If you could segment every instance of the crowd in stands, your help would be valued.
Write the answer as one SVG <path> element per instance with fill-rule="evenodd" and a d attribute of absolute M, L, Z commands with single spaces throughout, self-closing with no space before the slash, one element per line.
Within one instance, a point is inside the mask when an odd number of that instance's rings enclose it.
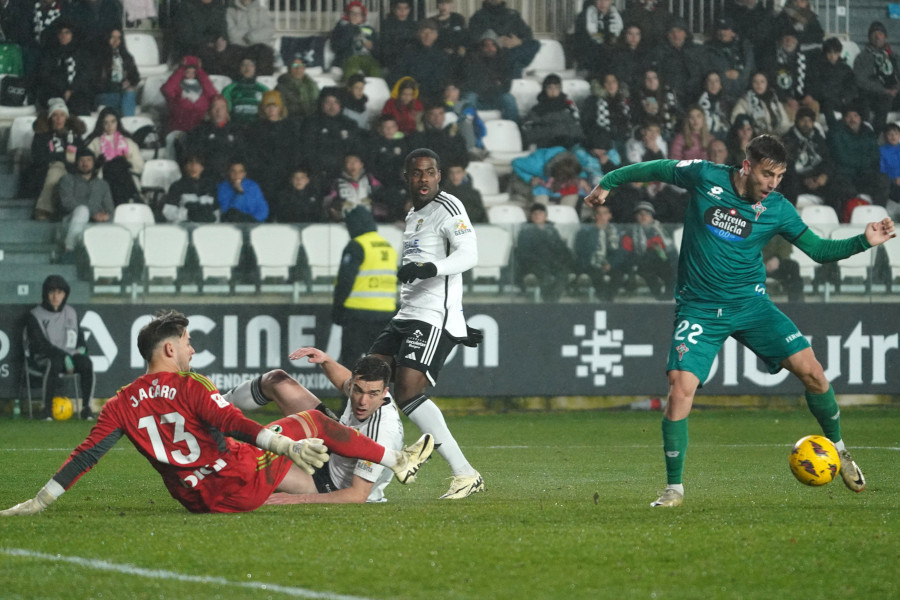
<path fill-rule="evenodd" d="M 565 95 L 560 74 L 546 75 L 532 109 L 521 112 L 510 85 L 523 75 L 541 46 L 527 23 L 501 0 L 486 0 L 467 22 L 450 0 L 439 0 L 429 16 L 414 20 L 412 0 L 394 0 L 376 28 L 362 2 L 350 1 L 328 37 L 342 76 L 324 88 L 307 73 L 311 54 L 299 48 L 295 56 L 274 56 L 272 15 L 254 0 L 182 0 L 172 20 L 170 62 L 174 70 L 161 89 L 168 107 L 160 133 L 169 136 L 184 174 L 156 209 L 160 221 L 336 222 L 358 205 L 369 207 L 378 222 L 400 222 L 408 210 L 402 178 L 403 156 L 414 147 L 430 147 L 442 157 L 443 188 L 463 199 L 475 223 L 487 220 L 487 212 L 465 171 L 470 160 L 483 160 L 485 125 L 477 111 L 494 110 L 518 124 L 529 156 L 515 161 L 507 188 L 530 216 L 520 253 L 537 242 L 550 247 L 545 204 L 561 203 L 582 209 L 579 199 L 608 171 L 629 163 L 664 158 L 741 165 L 748 142 L 762 132 L 782 137 L 790 158 L 782 192 L 792 201 L 819 202 L 833 207 L 844 221 L 859 203 L 878 203 L 900 217 L 900 128 L 886 119 L 900 104 L 900 66 L 881 23 L 873 22 L 860 52 L 850 65 L 842 59 L 842 42 L 827 38 L 809 0 L 787 0 L 777 12 L 757 0 L 726 0 L 710 32 L 691 34 L 688 24 L 656 0 L 631 0 L 622 12 L 609 0 L 585 0 L 566 44 L 569 60 L 592 93 L 578 104 Z M 135 181 L 143 166 L 131 133 L 122 128 L 118 118 L 135 114 L 140 74 L 124 42 L 120 0 L 9 0 L 0 7 L 4 40 L 21 46 L 23 76 L 39 111 L 24 194 L 36 198 L 35 219 L 56 219 L 66 215 L 58 184 L 67 173 L 79 176 L 89 149 L 115 204 L 142 200 Z M 653 224 L 680 220 L 684 191 L 661 183 L 627 187 L 611 197 L 608 208 L 580 212 L 585 227 L 565 260 L 553 252 L 531 252 L 566 268 L 522 270 L 516 277 L 558 296 L 562 274 L 610 299 L 621 285 L 620 269 L 637 269 L 660 298 L 671 288 L 672 240 Z M 384 77 L 391 92 L 383 106 L 368 106 L 365 77 Z M 79 118 L 103 108 L 95 130 L 88 132 Z M 219 93 L 209 76 L 226 75 L 233 81 Z M 274 89 L 268 89 L 257 76 L 279 74 Z"/>

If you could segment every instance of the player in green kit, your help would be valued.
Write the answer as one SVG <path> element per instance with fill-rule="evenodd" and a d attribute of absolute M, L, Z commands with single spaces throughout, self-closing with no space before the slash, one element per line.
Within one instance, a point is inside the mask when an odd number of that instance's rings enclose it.
<path fill-rule="evenodd" d="M 845 240 L 823 240 L 806 227 L 791 203 L 776 191 L 786 169 L 786 153 L 779 139 L 764 134 L 752 140 L 740 169 L 698 160 L 688 161 L 658 160 L 624 167 L 607 174 L 584 200 L 592 207 L 604 203 L 609 191 L 625 183 L 663 181 L 689 190 L 675 294 L 676 305 L 675 324 L 667 364 L 669 391 L 662 431 L 668 486 L 651 506 L 679 506 L 685 497 L 682 476 L 688 440 L 687 420 L 696 390 L 707 377 L 717 352 L 730 335 L 761 357 L 773 374 L 785 367 L 804 384 L 807 404 L 827 437 L 835 443 L 840 454 L 842 477 L 847 487 L 857 493 L 865 488 L 865 478 L 845 447 L 840 428 L 840 413 L 833 389 L 807 340 L 766 294 L 766 275 L 761 251 L 772 236 L 779 234 L 818 262 L 835 261 L 869 249 L 896 236 L 891 218 L 867 225 L 864 234 Z"/>

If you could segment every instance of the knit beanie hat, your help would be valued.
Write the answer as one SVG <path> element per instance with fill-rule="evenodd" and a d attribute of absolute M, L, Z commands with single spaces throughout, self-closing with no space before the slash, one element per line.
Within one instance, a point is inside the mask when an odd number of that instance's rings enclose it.
<path fill-rule="evenodd" d="M 55 112 L 59 111 L 63 112 L 67 116 L 69 116 L 69 110 L 65 102 L 62 98 L 57 97 L 51 98 L 48 102 L 47 114 L 51 115 Z"/>

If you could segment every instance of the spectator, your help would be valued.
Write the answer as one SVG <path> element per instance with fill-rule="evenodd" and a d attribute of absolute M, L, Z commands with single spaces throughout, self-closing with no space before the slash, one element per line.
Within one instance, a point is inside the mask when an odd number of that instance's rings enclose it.
<path fill-rule="evenodd" d="M 467 55 L 465 67 L 465 81 L 463 87 L 467 90 L 462 99 L 463 103 L 473 106 L 478 110 L 500 110 L 502 118 L 518 122 L 519 118 L 518 108 L 515 99 L 509 92 L 513 78 L 511 65 L 505 50 L 500 48 L 497 36 L 492 30 L 487 30 L 479 40 L 477 48 Z"/>
<path fill-rule="evenodd" d="M 786 0 L 783 8 L 777 17 L 775 23 L 775 31 L 792 31 L 794 36 L 800 45 L 800 49 L 804 51 L 819 47 L 822 43 L 824 38 L 824 32 L 817 16 L 810 7 L 810 0 Z"/>
<path fill-rule="evenodd" d="M 605 205 L 599 205 L 593 208 L 594 223 L 582 226 L 576 234 L 574 249 L 578 287 L 586 288 L 592 286 L 601 300 L 611 303 L 624 281 L 627 256 L 621 247 L 621 234 L 617 226 L 612 223 L 612 213 L 610 207 Z"/>
<path fill-rule="evenodd" d="M 114 0 L 74 0 L 69 6 L 68 13 L 74 27 L 77 31 L 80 42 L 84 48 L 92 54 L 103 46 L 108 32 L 115 28 L 121 28 L 123 21 L 123 10 L 121 2 Z"/>
<path fill-rule="evenodd" d="M 446 109 L 443 103 L 432 103 L 426 107 L 421 131 L 415 131 L 409 137 L 408 147 L 417 148 L 427 148 L 435 152 L 445 164 L 466 164 L 468 155 L 465 141 L 459 133 L 456 123 L 446 127 Z"/>
<path fill-rule="evenodd" d="M 592 148 L 599 147 L 615 147 L 620 154 L 624 154 L 625 148 L 625 143 L 631 134 L 633 128 L 631 111 L 627 88 L 622 87 L 615 73 L 609 73 L 602 77 L 602 83 L 596 80 L 592 82 L 593 96 L 586 101 L 582 121 L 587 146 Z"/>
<path fill-rule="evenodd" d="M 109 185 L 113 201 L 116 206 L 130 202 L 145 203 L 140 193 L 140 176 L 144 167 L 144 159 L 137 144 L 123 127 L 117 111 L 108 107 L 100 111 L 94 130 L 86 140 L 87 147 L 97 157 L 96 162 L 100 167 L 103 178 Z"/>
<path fill-rule="evenodd" d="M 658 121 L 651 119 L 635 131 L 636 135 L 626 142 L 626 153 L 628 162 L 632 164 L 654 160 L 668 158 L 668 145 L 661 133 L 662 129 Z"/>
<path fill-rule="evenodd" d="M 280 75 L 277 81 L 276 89 L 280 94 L 289 118 L 299 124 L 305 118 L 315 112 L 317 98 L 319 94 L 318 84 L 306 72 L 306 65 L 303 59 L 297 56 L 290 63 L 288 72 Z"/>
<path fill-rule="evenodd" d="M 208 49 L 214 46 L 220 38 L 224 40 L 228 39 L 226 15 L 226 9 L 224 3 L 217 0 L 185 0 L 179 3 L 173 19 L 173 48 L 176 60 L 188 55 L 198 56 L 204 49 Z"/>
<path fill-rule="evenodd" d="M 680 105 L 676 94 L 664 84 L 657 68 L 647 68 L 644 74 L 643 85 L 635 90 L 631 102 L 631 106 L 634 116 L 633 123 L 644 123 L 651 119 L 655 120 L 660 125 L 663 136 L 667 141 L 673 138 L 680 114 Z"/>
<path fill-rule="evenodd" d="M 861 106 L 850 105 L 844 108 L 842 121 L 829 130 L 827 137 L 836 169 L 836 173 L 842 184 L 846 184 L 854 188 L 857 194 L 869 194 L 874 204 L 885 206 L 890 187 L 888 177 L 880 171 L 880 155 L 877 135 L 869 124 L 863 121 Z M 849 221 L 849 214 L 843 215 L 843 211 L 838 211 L 844 221 Z"/>
<path fill-rule="evenodd" d="M 789 119 L 793 118 L 799 106 L 806 106 L 813 109 L 818 115 L 819 105 L 809 93 L 808 86 L 810 71 L 805 54 L 800 51 L 798 41 L 792 29 L 781 33 L 775 52 L 763 64 L 770 81 L 774 82 L 774 88 L 779 100 L 784 106 Z"/>
<path fill-rule="evenodd" d="M 724 91 L 719 73 L 711 70 L 704 79 L 703 91 L 698 99 L 697 104 L 703 112 L 709 131 L 714 137 L 724 140 L 731 125 L 730 117 L 734 106 L 734 99 Z"/>
<path fill-rule="evenodd" d="M 438 25 L 434 19 L 425 19 L 418 24 L 417 40 L 404 49 L 391 73 L 392 77 L 395 82 L 401 78 L 409 76 L 419 84 L 420 97 L 427 102 L 432 102 L 440 99 L 445 85 L 452 73 L 452 68 L 448 54 L 436 44 L 438 37 Z"/>
<path fill-rule="evenodd" d="M 469 33 L 466 25 L 466 21 L 462 14 L 454 11 L 453 0 L 437 0 L 437 6 L 438 12 L 434 19 L 437 25 L 438 33 L 437 46 L 448 55 L 450 70 L 450 78 L 457 78 L 461 73 L 462 61 L 469 43 Z"/>
<path fill-rule="evenodd" d="M 223 222 L 253 223 L 253 222 L 265 222 L 269 214 L 269 207 L 258 184 L 254 181 L 246 178 L 246 168 L 241 160 L 233 160 L 229 168 L 227 179 L 217 185 L 217 197 Z"/>
<path fill-rule="evenodd" d="M 839 113 L 843 106 L 858 99 L 859 93 L 853 69 L 841 58 L 842 44 L 837 38 L 829 38 L 823 43 L 822 51 L 814 60 L 810 60 L 812 74 L 809 79 L 809 92 L 818 103 L 829 127 L 833 127 L 836 121 L 835 113 Z"/>
<path fill-rule="evenodd" d="M 52 39 L 56 35 L 59 24 L 55 22 L 68 12 L 68 6 L 57 0 L 41 0 L 34 4 L 32 9 L 26 18 L 30 26 L 29 36 L 37 48 L 46 48 Z M 40 59 L 40 53 L 35 58 Z"/>
<path fill-rule="evenodd" d="M 581 192 L 590 187 L 589 183 L 599 180 L 601 173 L 599 160 L 581 147 L 576 145 L 570 152 L 562 146 L 547 148 L 539 148 L 527 155 L 513 160 L 512 165 L 514 176 L 510 183 L 510 192 L 522 205 L 529 206 L 534 202 L 545 204 L 551 202 L 576 207 Z"/>
<path fill-rule="evenodd" d="M 382 187 L 381 182 L 377 178 L 366 172 L 363 160 L 359 154 L 353 152 L 346 154 L 342 162 L 343 168 L 340 174 L 333 182 L 329 193 L 324 200 L 327 213 L 331 220 L 338 222 L 343 220 L 349 212 L 358 206 L 362 206 L 371 211 L 376 221 L 383 222 L 394 220 L 398 215 L 397 207 L 381 202 L 380 192 Z"/>
<path fill-rule="evenodd" d="M 258 74 L 265 75 L 270 75 L 274 73 L 274 51 L 272 46 L 274 39 L 274 26 L 268 8 L 259 2 L 252 0 L 232 0 L 226 11 L 226 20 L 228 39 L 229 43 L 243 48 L 244 55 L 253 60 Z"/>
<path fill-rule="evenodd" d="M 339 89 L 333 87 L 322 88 L 319 96 L 317 112 L 305 120 L 301 127 L 300 137 L 304 142 L 305 156 L 301 156 L 303 163 L 311 166 L 313 180 L 329 181 L 339 173 L 344 157 L 348 152 L 357 151 L 361 141 L 362 133 L 355 121 L 342 114 Z"/>
<path fill-rule="evenodd" d="M 667 30 L 665 42 L 657 46 L 649 55 L 648 60 L 654 66 L 657 73 L 664 74 L 666 85 L 676 94 L 680 104 L 685 104 L 693 99 L 700 87 L 703 70 L 703 50 L 688 36 L 687 25 L 683 19 L 675 17 L 671 21 Z"/>
<path fill-rule="evenodd" d="M 886 122 L 887 113 L 899 107 L 898 93 L 900 89 L 900 76 L 898 60 L 887 40 L 887 30 L 881 22 L 875 21 L 870 25 L 868 33 L 868 43 L 856 58 L 853 67 L 859 89 L 874 114 L 872 123 L 876 131 L 882 131 Z"/>
<path fill-rule="evenodd" d="M 646 47 L 651 50 L 665 41 L 668 26 L 673 16 L 656 0 L 632 0 L 626 10 L 624 18 L 626 23 L 631 23 L 639 27 Z"/>
<path fill-rule="evenodd" d="M 289 184 L 276 195 L 272 210 L 273 220 L 279 223 L 317 223 L 324 221 L 324 208 L 322 198 L 317 191 L 317 185 L 311 181 L 309 170 L 304 167 L 296 167 L 291 174 Z"/>
<path fill-rule="evenodd" d="M 412 8 L 410 0 L 391 0 L 389 14 L 382 18 L 380 26 L 380 34 L 384 40 L 389 40 L 389 43 L 382 44 L 378 54 L 381 64 L 389 73 L 391 79 L 397 79 L 398 74 L 394 70 L 403 54 L 409 46 L 413 45 L 417 37 L 417 25 L 415 20 L 412 16 Z"/>
<path fill-rule="evenodd" d="M 191 132 L 203 119 L 210 107 L 212 99 L 216 97 L 218 93 L 205 71 L 201 68 L 199 59 L 195 56 L 184 56 L 179 67 L 168 79 L 162 87 L 161 91 L 167 102 L 169 119 L 169 131 Z"/>
<path fill-rule="evenodd" d="M 230 44 L 225 37 L 220 36 L 211 44 L 205 45 L 200 48 L 197 55 L 206 73 L 210 75 L 223 75 L 233 80 L 239 77 L 240 64 L 244 57 L 244 50 L 241 46 Z"/>
<path fill-rule="evenodd" d="M 750 116 L 758 133 L 770 133 L 774 135 L 781 135 L 789 129 L 791 121 L 776 94 L 769 86 L 768 79 L 765 73 L 757 72 L 752 76 L 750 86 L 746 93 L 738 100 L 732 112 L 732 122 L 737 120 L 738 115 L 746 115 Z"/>
<path fill-rule="evenodd" d="M 472 40 L 481 40 L 489 31 L 495 33 L 497 45 L 508 53 L 511 67 L 511 78 L 518 78 L 522 76 L 522 72 L 532 61 L 540 48 L 540 44 L 533 36 L 532 29 L 525 22 L 519 12 L 507 7 L 504 0 L 483 0 L 482 7 L 473 14 L 469 21 L 469 32 Z"/>
<path fill-rule="evenodd" d="M 778 282 L 787 296 L 789 302 L 804 303 L 804 282 L 800 274 L 799 265 L 796 261 L 790 258 L 793 246 L 780 235 L 774 235 L 762 250 L 764 264 L 767 278 L 771 278 Z"/>
<path fill-rule="evenodd" d="M 634 206 L 635 224 L 622 237 L 622 247 L 629 255 L 629 262 L 634 273 L 645 281 L 652 295 L 659 300 L 671 299 L 676 268 L 675 251 L 671 240 L 660 222 L 655 219 L 656 212 L 652 203 L 642 200 Z M 633 288 L 634 282 L 629 285 Z"/>
<path fill-rule="evenodd" d="M 233 82 L 224 88 L 222 94 L 228 103 L 232 119 L 236 125 L 246 125 L 257 119 L 259 107 L 263 94 L 267 91 L 267 87 L 256 80 L 256 66 L 253 59 L 245 58 L 241 61 L 240 70 L 240 76 Z"/>
<path fill-rule="evenodd" d="M 35 135 L 32 141 L 30 156 L 31 162 L 25 181 L 25 195 L 38 195 L 33 214 L 34 219 L 40 221 L 54 219 L 57 213 L 57 183 L 75 164 L 77 151 L 84 146 L 82 136 L 85 132 L 85 124 L 70 112 L 62 98 L 51 98 L 47 110 L 38 114 L 34 126 Z M 27 186 L 41 184 L 40 190 Z"/>
<path fill-rule="evenodd" d="M 553 302 L 558 301 L 569 281 L 569 277 L 573 270 L 574 262 L 571 252 L 553 223 L 548 220 L 547 209 L 544 204 L 536 203 L 529 208 L 529 222 L 522 226 L 517 236 L 515 248 L 516 280 L 525 289 L 539 287 L 543 299 Z"/>
<path fill-rule="evenodd" d="M 682 130 L 673 138 L 668 157 L 675 160 L 708 160 L 707 148 L 713 138 L 708 129 L 703 111 L 696 105 L 689 107 L 686 114 L 682 120 Z"/>
<path fill-rule="evenodd" d="M 799 194 L 812 194 L 818 196 L 837 211 L 841 209 L 843 202 L 852 195 L 843 186 L 837 185 L 837 181 L 833 174 L 835 169 L 826 139 L 815 126 L 815 113 L 807 107 L 801 107 L 797 112 L 794 125 L 782 138 L 787 156 L 787 168 L 781 187 L 782 194 L 795 204 Z"/>
<path fill-rule="evenodd" d="M 746 150 L 751 140 L 757 136 L 758 132 L 752 117 L 746 114 L 738 114 L 734 120 L 725 141 L 730 158 L 729 164 L 736 166 L 740 166 L 746 156 Z"/>
<path fill-rule="evenodd" d="M 391 95 L 380 112 L 394 116 L 397 121 L 400 131 L 407 135 L 421 127 L 424 108 L 422 103 L 419 99 L 419 92 L 418 83 L 411 77 L 405 76 L 398 80 L 391 91 Z"/>
<path fill-rule="evenodd" d="M 647 65 L 647 57 L 641 29 L 637 24 L 628 23 L 613 54 L 613 62 L 605 67 L 610 71 L 615 74 L 623 89 L 636 90 L 643 82 L 644 71 Z"/>
<path fill-rule="evenodd" d="M 465 165 L 447 162 L 447 179 L 442 180 L 441 187 L 443 191 L 456 197 L 462 202 L 470 219 L 474 223 L 487 223 L 488 219 L 482 196 L 479 190 L 475 188 L 471 179 L 467 173 Z"/>
<path fill-rule="evenodd" d="M 715 164 L 724 165 L 730 165 L 734 164 L 729 155 L 729 152 L 726 143 L 722 140 L 717 138 L 713 138 L 708 149 L 709 161 Z"/>
<path fill-rule="evenodd" d="M 369 99 L 365 93 L 366 77 L 361 73 L 356 73 L 347 78 L 343 87 L 340 91 L 340 100 L 342 107 L 342 114 L 351 119 L 356 123 L 361 130 L 365 130 L 369 128 L 367 105 Z"/>
<path fill-rule="evenodd" d="M 367 10 L 361 2 L 354 0 L 346 5 L 341 19 L 332 30 L 330 38 L 332 48 L 335 54 L 334 64 L 340 67 L 343 71 L 345 78 L 360 72 L 368 76 L 382 77 L 382 69 L 379 62 L 375 57 L 378 52 L 378 35 L 374 28 L 365 23 L 367 16 Z"/>
<path fill-rule="evenodd" d="M 406 203 L 401 200 L 405 194 L 403 177 L 404 165 L 404 159 L 408 152 L 410 146 L 406 137 L 399 129 L 395 118 L 391 115 L 380 115 L 375 123 L 374 133 L 366 146 L 368 151 L 368 171 L 383 184 L 384 197 L 394 199 L 399 207 Z"/>
<path fill-rule="evenodd" d="M 218 222 L 220 216 L 216 195 L 216 181 L 206 172 L 202 156 L 198 154 L 188 154 L 183 161 L 182 170 L 182 178 L 172 184 L 167 192 L 165 204 L 162 209 L 162 213 L 167 222 L 178 224 L 183 222 L 200 223 L 207 223 Z"/>
<path fill-rule="evenodd" d="M 705 55 L 704 66 L 710 72 L 716 73 L 719 78 L 719 87 L 725 91 L 726 95 L 734 98 L 740 96 L 747 88 L 751 74 L 756 70 L 756 63 L 752 45 L 749 40 L 738 36 L 733 20 L 727 17 L 717 19 L 714 37 L 704 45 Z"/>
<path fill-rule="evenodd" d="M 108 43 L 100 46 L 95 66 L 94 83 L 97 92 L 93 103 L 96 108 L 103 106 L 117 109 L 122 116 L 134 116 L 136 107 L 136 91 L 140 82 L 140 75 L 134 59 L 126 47 L 121 28 L 116 27 L 110 30 L 107 38 Z"/>
<path fill-rule="evenodd" d="M 83 332 L 79 326 L 78 314 L 72 306 L 67 304 L 71 287 L 61 275 L 50 275 L 44 281 L 42 287 L 42 302 L 30 311 L 26 319 L 26 335 L 30 353 L 35 363 L 46 366 L 43 382 L 44 408 L 39 418 L 50 421 L 52 417 L 52 398 L 62 393 L 59 375 L 66 373 L 78 373 L 80 380 L 80 391 L 83 403 L 80 417 L 85 420 L 93 420 L 90 404 L 93 397 L 95 380 L 92 361 L 86 354 L 86 344 Z"/>
<path fill-rule="evenodd" d="M 725 4 L 724 14 L 734 21 L 738 35 L 742 38 L 751 42 L 756 57 L 762 57 L 774 45 L 777 28 L 774 15 L 764 0 L 728 0 Z"/>
<path fill-rule="evenodd" d="M 396 275 L 398 260 L 397 251 L 377 231 L 377 226 L 371 211 L 360 205 L 346 214 L 345 223 L 351 239 L 343 249 L 334 289 L 332 308 L 332 323 L 342 326 L 340 364 L 353 365 L 366 354 L 369 348 L 396 312 L 398 288 Z"/>
<path fill-rule="evenodd" d="M 584 0 L 581 11 L 576 18 L 574 36 L 574 46 L 578 61 L 578 66 L 593 76 L 601 73 L 611 61 L 615 46 L 624 28 L 623 18 L 610 0 Z"/>
<path fill-rule="evenodd" d="M 583 142 L 584 136 L 577 107 L 562 91 L 562 80 L 557 74 L 550 74 L 544 78 L 541 91 L 538 95 L 537 103 L 525 118 L 521 127 L 524 147 L 534 144 L 539 147 L 561 146 L 570 147 L 577 143 Z"/>
<path fill-rule="evenodd" d="M 443 93 L 443 101 L 448 114 L 452 113 L 456 120 L 456 124 L 462 137 L 465 141 L 468 152 L 478 160 L 482 159 L 486 153 L 483 148 L 482 139 L 486 131 L 485 127 L 474 106 L 461 100 L 460 89 L 454 81 L 445 85 Z"/>
<path fill-rule="evenodd" d="M 288 114 L 284 106 L 279 92 L 273 90 L 264 93 L 258 109 L 258 119 L 246 127 L 245 137 L 247 144 L 247 165 L 250 175 L 261 187 L 264 197 L 273 199 L 287 180 L 292 169 L 300 160 L 300 150 L 297 143 L 299 138 L 298 129 L 293 121 L 287 119 Z"/>
<path fill-rule="evenodd" d="M 95 157 L 88 148 L 79 148 L 76 158 L 76 173 L 66 173 L 59 181 L 59 199 L 66 231 L 64 242 L 64 251 L 59 260 L 63 264 L 74 264 L 74 250 L 89 222 L 107 222 L 111 220 L 114 207 L 109 185 L 95 174 Z"/>
<path fill-rule="evenodd" d="M 890 190 L 889 199 L 896 203 L 900 202 L 900 125 L 892 122 L 887 124 L 884 131 L 885 143 L 880 146 L 880 171 L 889 177 L 890 183 Z"/>
<path fill-rule="evenodd" d="M 78 115 L 89 115 L 93 108 L 94 97 L 93 92 L 92 72 L 89 54 L 86 50 L 81 48 L 74 35 L 74 27 L 68 19 L 55 22 L 56 31 L 55 44 L 49 43 L 41 59 L 40 74 L 37 92 L 37 105 L 46 106 L 50 98 L 62 98 L 72 113 Z"/>
<path fill-rule="evenodd" d="M 186 138 L 185 147 L 186 154 L 199 154 L 205 158 L 206 170 L 210 176 L 219 181 L 227 177 L 228 168 L 233 159 L 239 158 L 243 155 L 245 144 L 245 138 L 241 129 L 231 121 L 227 103 L 222 95 L 215 95 L 210 102 L 207 118 L 190 131 Z"/>

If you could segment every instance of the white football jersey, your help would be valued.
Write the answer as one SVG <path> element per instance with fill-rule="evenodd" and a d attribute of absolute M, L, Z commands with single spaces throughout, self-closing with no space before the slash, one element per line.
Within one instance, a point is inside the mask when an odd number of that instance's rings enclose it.
<path fill-rule="evenodd" d="M 401 307 L 395 318 L 399 320 L 419 320 L 447 331 L 450 335 L 461 338 L 466 336 L 466 327 L 462 303 L 463 284 L 462 273 L 477 265 L 478 255 L 475 231 L 463 205 L 455 196 L 442 191 L 421 210 L 411 210 L 406 217 L 406 226 L 403 236 L 402 265 L 412 262 L 423 263 L 434 263 L 437 268 L 437 276 L 425 280 L 417 279 L 411 283 L 401 285 L 400 296 Z"/>
<path fill-rule="evenodd" d="M 404 434 L 399 412 L 390 395 L 387 395 L 383 406 L 362 422 L 356 419 L 351 410 L 349 400 L 340 420 L 341 423 L 352 428 L 369 437 L 386 448 L 396 450 L 402 449 Z M 384 489 L 394 476 L 391 470 L 379 464 L 353 458 L 349 458 L 332 453 L 327 464 L 331 480 L 339 490 L 351 487 L 354 474 L 374 484 L 366 502 L 384 502 Z"/>

